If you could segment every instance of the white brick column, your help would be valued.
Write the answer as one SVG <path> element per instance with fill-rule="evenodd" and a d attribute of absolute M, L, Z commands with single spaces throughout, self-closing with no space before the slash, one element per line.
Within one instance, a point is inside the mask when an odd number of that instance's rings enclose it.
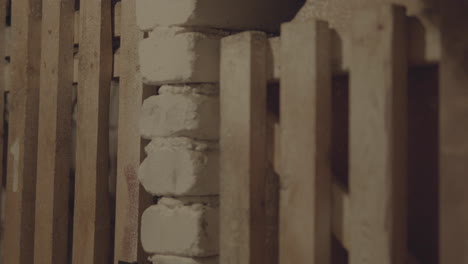
<path fill-rule="evenodd" d="M 147 157 L 142 163 L 139 170 L 139 179 L 146 190 L 153 195 L 162 197 L 157 204 L 148 208 L 142 216 L 141 237 L 144 250 L 153 256 L 149 259 L 155 264 L 218 264 L 219 211 L 218 206 L 219 184 L 219 104 L 218 91 L 220 56 L 220 39 L 233 31 L 258 30 L 270 32 L 278 31 L 281 22 L 291 19 L 299 7 L 301 0 L 137 0 L 137 14 L 138 24 L 141 30 L 148 32 L 148 37 L 141 41 L 139 49 L 141 75 L 145 84 L 160 86 L 158 95 L 149 98 L 143 103 L 140 124 L 141 137 L 152 140 L 146 148 Z"/>

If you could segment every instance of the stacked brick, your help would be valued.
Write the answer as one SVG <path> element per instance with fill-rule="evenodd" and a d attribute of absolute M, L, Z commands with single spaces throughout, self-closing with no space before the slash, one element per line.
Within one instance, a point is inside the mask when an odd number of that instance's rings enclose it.
<path fill-rule="evenodd" d="M 280 23 L 292 17 L 297 7 L 288 0 L 236 0 L 137 0 L 137 20 L 139 28 L 147 33 L 148 37 L 141 41 L 139 51 L 141 75 L 145 84 L 159 86 L 159 94 L 145 100 L 142 107 L 140 126 L 141 136 L 152 141 L 145 148 L 147 156 L 139 168 L 139 179 L 145 190 L 155 196 L 161 197 L 156 204 L 146 209 L 142 217 L 141 238 L 144 250 L 151 255 L 150 260 L 155 264 L 213 264 L 218 263 L 219 212 L 218 208 L 219 182 L 219 89 L 220 41 L 228 32 L 255 29 L 267 31 L 276 31 Z"/>

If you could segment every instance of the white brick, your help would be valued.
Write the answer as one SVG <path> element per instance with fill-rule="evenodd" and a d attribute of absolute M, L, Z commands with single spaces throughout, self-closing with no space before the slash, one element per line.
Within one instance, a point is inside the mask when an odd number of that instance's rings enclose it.
<path fill-rule="evenodd" d="M 144 250 L 149 253 L 161 255 L 170 255 L 190 257 L 208 257 L 218 255 L 219 214 L 218 205 L 197 203 L 192 204 L 187 201 L 176 200 L 171 198 L 162 198 L 157 205 L 152 206 L 145 210 L 142 217 L 141 236 L 142 245 Z"/>
<path fill-rule="evenodd" d="M 159 137 L 172 137 L 176 136 L 207 140 L 215 140 L 219 138 L 219 98 L 217 97 L 195 94 L 178 94 L 164 93 L 147 99 L 143 102 L 140 124 L 140 131 L 143 138 L 148 139 Z"/>
<path fill-rule="evenodd" d="M 170 25 L 203 27 L 214 28 L 220 28 L 232 30 L 248 30 L 254 29 L 266 31 L 278 31 L 280 24 L 293 18 L 303 2 L 300 0 L 227 0 L 137 0 L 137 23 L 142 30 L 148 31 L 157 26 L 161 25 L 170 26 Z"/>
<path fill-rule="evenodd" d="M 166 83 L 200 83 L 204 82 L 213 83 L 219 81 L 220 45 L 221 35 L 212 35 L 195 32 L 186 32 L 181 29 L 167 28 L 160 28 L 152 33 L 149 37 L 141 41 L 139 49 L 140 67 L 142 77 L 145 84 L 156 85 Z"/>
<path fill-rule="evenodd" d="M 219 261 L 217 257 L 197 258 L 187 258 L 183 257 L 169 256 L 156 255 L 152 257 L 150 257 L 150 262 L 151 260 L 153 264 L 218 264 L 218 260 Z"/>
<path fill-rule="evenodd" d="M 139 171 L 139 179 L 146 191 L 154 195 L 161 196 L 182 196 L 205 195 L 217 195 L 219 192 L 219 152 L 217 148 L 217 144 L 210 144 L 194 141 L 188 138 L 156 138 L 146 148 L 148 155 L 141 165 Z"/>

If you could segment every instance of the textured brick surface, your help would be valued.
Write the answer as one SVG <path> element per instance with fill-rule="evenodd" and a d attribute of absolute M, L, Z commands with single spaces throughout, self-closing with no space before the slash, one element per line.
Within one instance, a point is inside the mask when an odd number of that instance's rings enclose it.
<path fill-rule="evenodd" d="M 189 137 L 198 139 L 213 140 L 218 139 L 219 135 L 219 101 L 218 97 L 209 96 L 197 94 L 172 94 L 168 93 L 150 97 L 143 102 L 140 126 L 141 135 L 147 139 L 159 137 Z"/>
<path fill-rule="evenodd" d="M 219 78 L 220 42 L 221 35 L 198 33 L 200 32 L 187 32 L 182 29 L 172 28 L 159 28 L 151 33 L 149 37 L 141 41 L 139 49 L 140 66 L 143 82 L 147 84 L 188 83 L 217 82 Z"/>
<path fill-rule="evenodd" d="M 154 195 L 163 196 L 168 195 L 177 196 L 200 195 L 216 195 L 219 191 L 219 153 L 217 144 L 211 143 L 197 142 L 188 138 L 156 138 L 146 148 L 148 155 L 141 165 L 139 171 L 139 179 L 146 191 Z"/>
<path fill-rule="evenodd" d="M 144 212 L 142 217 L 141 236 L 142 244 L 145 251 L 151 253 L 161 255 L 170 255 L 192 257 L 204 257 L 215 256 L 218 254 L 219 214 L 218 206 L 210 201 L 207 202 L 202 199 L 194 202 L 187 200 L 178 200 L 170 198 L 162 198 L 157 205 L 151 206 Z"/>

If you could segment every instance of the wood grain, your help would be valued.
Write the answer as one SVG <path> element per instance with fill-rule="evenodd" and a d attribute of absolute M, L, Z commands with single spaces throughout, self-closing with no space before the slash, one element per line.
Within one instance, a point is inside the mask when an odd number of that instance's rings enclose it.
<path fill-rule="evenodd" d="M 331 175 L 330 166 L 331 98 L 330 32 L 327 23 L 322 21 L 303 23 L 290 23 L 282 25 L 281 46 L 280 116 L 281 136 L 280 217 L 279 223 L 280 229 L 280 264 L 297 263 L 308 263 L 325 264 L 330 263 L 331 231 Z"/>
<path fill-rule="evenodd" d="M 77 111 L 77 132 L 76 165 L 74 226 L 73 253 L 73 264 L 108 263 L 112 260 L 112 246 L 113 227 L 111 221 L 112 206 L 110 200 L 108 184 L 109 154 L 108 142 L 109 134 L 109 99 L 112 74 L 112 38 L 111 15 L 111 0 L 82 0 L 80 7 L 80 26 L 79 77 Z"/>
<path fill-rule="evenodd" d="M 439 264 L 459 263 L 468 264 L 468 195 L 466 189 L 468 185 L 468 81 L 468 17 L 466 11 L 468 7 L 468 1 L 447 0 L 441 1 L 442 13 L 442 57 L 440 62 L 439 103 L 440 110 L 439 147 L 439 196 L 439 233 Z"/>
<path fill-rule="evenodd" d="M 354 17 L 352 23 L 352 50 L 353 54 L 350 75 L 350 198 L 352 214 L 352 225 L 350 245 L 350 264 L 368 264 L 372 263 L 389 264 L 400 264 L 406 261 L 406 155 L 407 138 L 406 133 L 407 100 L 406 91 L 407 78 L 406 39 L 406 18 L 404 8 L 388 5 L 379 5 L 378 7 L 361 9 Z"/>
<path fill-rule="evenodd" d="M 7 42 L 7 27 L 6 23 L 7 9 L 7 0 L 0 0 L 0 110 L 0 162 L 0 182 L 0 197 L 3 197 L 4 190 L 3 185 L 4 187 L 4 151 L 5 139 L 4 122 L 5 106 L 5 102 L 6 80 L 6 71 L 7 63 L 5 59 L 6 55 Z M 0 262 L 2 259 L 4 241 L 0 238 Z M 3 204 L 0 204 L 0 209 L 3 213 Z M 3 226 L 3 220 L 2 223 Z"/>
<path fill-rule="evenodd" d="M 73 62 L 73 31 L 69 29 L 73 28 L 74 0 L 43 0 L 42 45 L 41 66 L 38 147 L 37 175 L 36 198 L 35 247 L 34 264 L 58 264 L 67 263 L 68 259 L 69 188 L 69 182 L 72 150 L 71 137 Z"/>
<path fill-rule="evenodd" d="M 266 53 L 267 39 L 265 34 L 257 32 L 246 32 L 222 39 L 221 80 L 221 175 L 220 191 L 221 195 L 220 219 L 220 263 L 239 264 L 250 264 L 265 263 L 266 256 L 265 201 L 265 184 L 267 169 L 266 142 L 266 88 Z"/>
<path fill-rule="evenodd" d="M 138 181 L 137 172 L 143 156 L 139 128 L 139 123 L 142 100 L 147 96 L 148 88 L 144 91 L 138 67 L 138 42 L 143 38 L 143 34 L 136 25 L 136 0 L 127 0 L 120 3 L 122 11 L 120 25 L 121 30 L 120 63 L 121 74 L 120 78 L 119 109 L 118 143 L 117 180 L 116 214 L 115 231 L 114 263 L 118 264 L 119 261 L 144 263 L 148 263 L 147 256 L 141 248 L 139 240 L 139 226 L 141 214 L 151 203 L 151 195 L 145 192 Z"/>
<path fill-rule="evenodd" d="M 35 197 L 36 177 L 38 114 L 40 65 L 41 21 L 41 0 L 14 0 L 12 4 L 12 21 L 14 21 L 12 31 L 12 41 L 16 44 L 12 46 L 11 65 L 12 83 L 9 106 L 9 119 L 14 121 L 9 124 L 9 141 L 6 208 L 5 241 L 9 241 L 5 246 L 5 263 L 28 264 L 33 263 L 34 249 L 34 237 Z"/>

